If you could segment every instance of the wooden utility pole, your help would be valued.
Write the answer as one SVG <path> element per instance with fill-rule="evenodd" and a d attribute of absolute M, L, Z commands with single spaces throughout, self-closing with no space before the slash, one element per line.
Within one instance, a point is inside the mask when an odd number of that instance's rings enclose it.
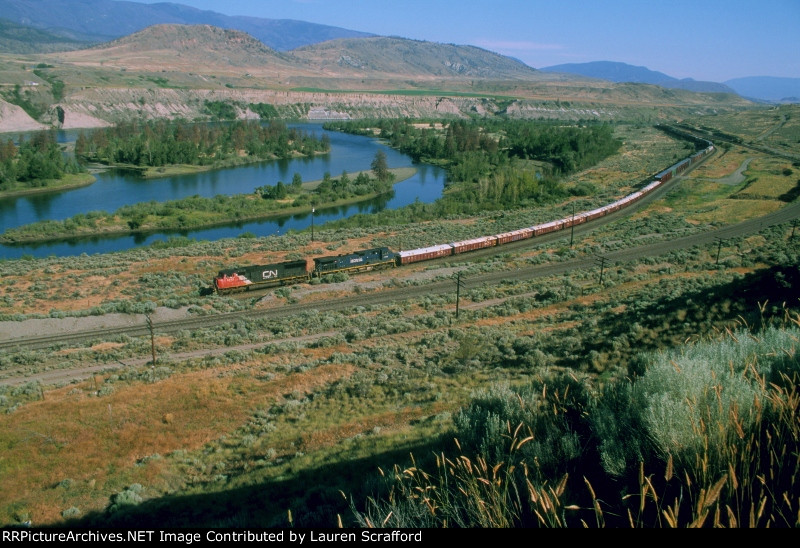
<path fill-rule="evenodd" d="M 605 257 L 599 257 L 598 260 L 600 263 L 601 270 L 600 271 L 600 279 L 599 281 L 600 285 L 603 285 L 603 280 L 604 270 L 605 264 L 607 260 Z"/>
<path fill-rule="evenodd" d="M 150 332 L 151 343 L 152 361 L 152 365 L 156 365 L 156 355 L 154 337 L 154 330 L 152 321 L 150 315 L 146 313 L 146 320 L 147 326 Z"/>
<path fill-rule="evenodd" d="M 574 234 L 575 209 L 575 205 L 573 201 L 572 208 L 572 218 L 571 229 L 570 248 L 574 247 L 573 246 Z"/>
<path fill-rule="evenodd" d="M 456 284 L 457 288 L 456 305 L 456 319 L 458 319 L 459 315 L 460 290 L 461 288 L 464 284 L 461 280 L 461 272 L 457 273 Z"/>

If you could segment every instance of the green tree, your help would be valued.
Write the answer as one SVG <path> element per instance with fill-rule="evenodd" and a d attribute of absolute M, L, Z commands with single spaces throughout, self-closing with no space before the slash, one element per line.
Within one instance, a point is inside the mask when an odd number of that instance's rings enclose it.
<path fill-rule="evenodd" d="M 302 186 L 302 178 L 301 174 L 296 172 L 293 177 L 291 185 L 292 187 L 292 191 L 295 192 L 300 190 Z"/>
<path fill-rule="evenodd" d="M 391 174 L 389 170 L 386 155 L 382 150 L 378 150 L 371 164 L 371 168 L 377 179 L 382 182 L 388 181 Z"/>

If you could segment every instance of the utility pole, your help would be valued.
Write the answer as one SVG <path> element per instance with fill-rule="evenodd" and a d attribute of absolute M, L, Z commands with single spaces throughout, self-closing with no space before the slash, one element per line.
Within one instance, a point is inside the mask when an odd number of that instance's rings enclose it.
<path fill-rule="evenodd" d="M 606 258 L 601 256 L 597 259 L 600 263 L 601 270 L 600 271 L 600 279 L 599 281 L 600 285 L 603 285 L 603 280 L 604 270 L 605 264 L 607 260 Z"/>
<path fill-rule="evenodd" d="M 575 210 L 575 205 L 573 201 L 572 208 L 572 218 L 571 229 L 570 248 L 574 247 L 573 246 L 574 234 Z"/>
<path fill-rule="evenodd" d="M 461 274 L 462 273 L 458 272 L 456 282 L 457 287 L 456 310 L 456 318 L 458 320 L 460 307 L 459 308 L 460 296 L 460 290 L 464 283 L 461 279 Z"/>
<path fill-rule="evenodd" d="M 153 324 L 151 318 L 149 314 L 146 314 L 146 320 L 147 326 L 149 330 L 151 339 L 152 364 L 152 365 L 156 365 L 156 355 L 154 339 L 154 331 Z"/>
<path fill-rule="evenodd" d="M 311 240 L 313 243 L 314 239 L 314 220 L 315 208 L 312 207 L 311 218 Z"/>

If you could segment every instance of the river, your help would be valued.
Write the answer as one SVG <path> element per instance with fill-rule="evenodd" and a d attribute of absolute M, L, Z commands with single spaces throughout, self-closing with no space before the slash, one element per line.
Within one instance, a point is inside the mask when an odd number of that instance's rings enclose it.
<path fill-rule="evenodd" d="M 395 185 L 393 194 L 342 208 L 317 209 L 314 215 L 306 214 L 190 231 L 109 237 L 98 237 L 24 245 L 0 245 L 0 258 L 65 256 L 114 252 L 147 245 L 174 236 L 184 236 L 198 240 L 213 240 L 235 237 L 247 232 L 257 236 L 281 235 L 291 230 L 305 230 L 313 225 L 319 227 L 326 222 L 359 214 L 403 207 L 417 201 L 429 203 L 441 197 L 446 177 L 445 171 L 433 165 L 413 163 L 410 157 L 392 149 L 377 139 L 324 130 L 321 123 L 290 124 L 318 137 L 325 133 L 330 138 L 330 153 L 310 158 L 268 161 L 249 165 L 194 174 L 151 179 L 144 179 L 124 170 L 110 170 L 98 173 L 96 182 L 80 189 L 0 199 L 0 234 L 8 229 L 44 220 L 63 220 L 78 214 L 93 211 L 113 212 L 122 206 L 142 202 L 176 200 L 196 195 L 205 197 L 251 193 L 259 186 L 276 184 L 279 180 L 289 185 L 296 172 L 306 181 L 320 180 L 327 173 L 335 179 L 345 171 L 350 174 L 369 169 L 378 149 L 385 152 L 389 168 L 414 167 L 418 170 L 414 176 Z M 77 131 L 59 132 L 58 140 L 62 143 L 72 141 L 79 135 Z"/>

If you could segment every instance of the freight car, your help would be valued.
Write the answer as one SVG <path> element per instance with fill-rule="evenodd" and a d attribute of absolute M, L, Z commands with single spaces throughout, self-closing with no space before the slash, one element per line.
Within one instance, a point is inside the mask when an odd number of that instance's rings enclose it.
<path fill-rule="evenodd" d="M 496 246 L 498 240 L 497 236 L 486 236 L 458 242 L 454 242 L 450 244 L 453 249 L 453 254 L 458 254 L 479 249 Z"/>
<path fill-rule="evenodd" d="M 622 209 L 638 201 L 713 152 L 714 144 L 707 140 L 708 146 L 655 175 L 653 180 L 643 188 L 605 206 L 545 223 L 504 233 L 416 249 L 395 252 L 386 247 L 377 248 L 340 255 L 313 258 L 314 267 L 309 270 L 307 260 L 292 261 L 270 265 L 260 265 L 220 271 L 214 282 L 214 289 L 220 294 L 310 281 L 312 277 L 317 277 L 338 272 L 355 272 L 406 265 L 450 256 L 539 236 L 591 221 Z"/>
<path fill-rule="evenodd" d="M 453 255 L 453 248 L 452 244 L 442 244 L 438 245 L 406 251 L 401 251 L 397 254 L 400 256 L 400 265 L 405 265 L 421 261 L 430 260 L 442 257 Z"/>

